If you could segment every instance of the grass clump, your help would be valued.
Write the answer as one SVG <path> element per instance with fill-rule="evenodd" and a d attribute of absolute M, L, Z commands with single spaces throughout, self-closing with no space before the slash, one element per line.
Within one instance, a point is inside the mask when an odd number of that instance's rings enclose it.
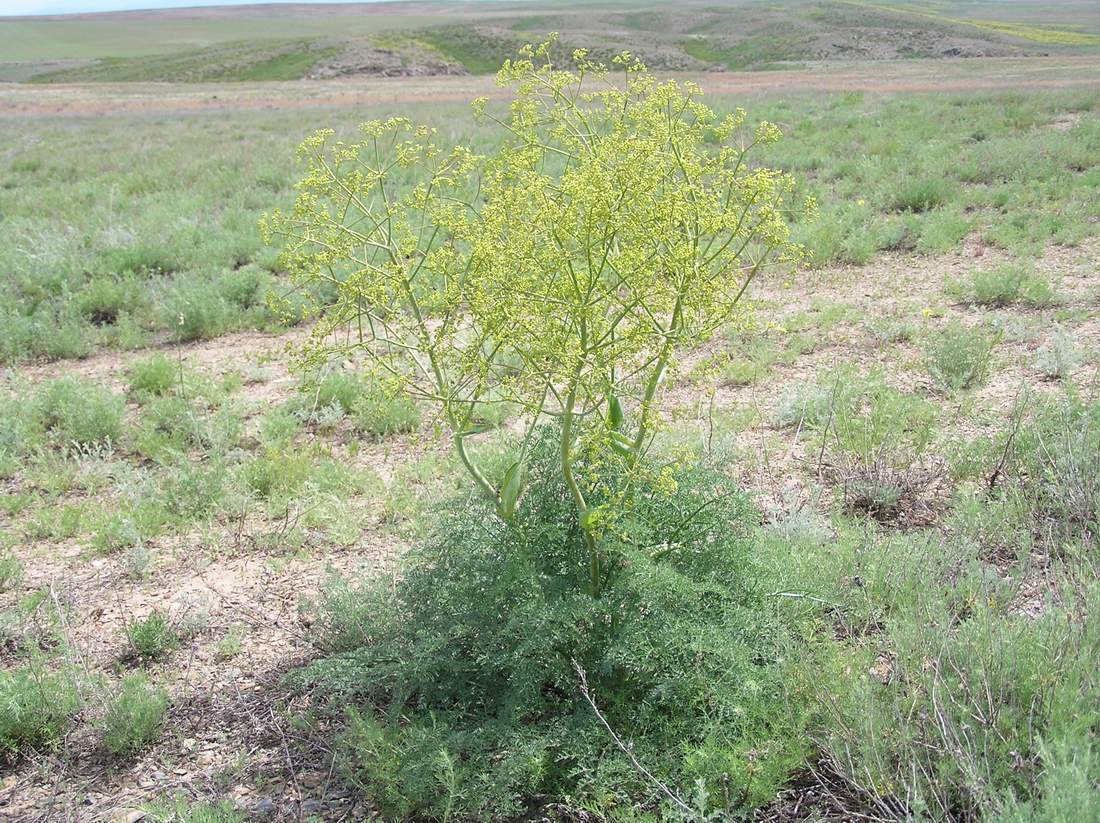
<path fill-rule="evenodd" d="M 1005 264 L 988 270 L 975 271 L 966 281 L 957 281 L 949 284 L 949 293 L 964 303 L 995 307 L 1023 304 L 1035 307 L 1047 307 L 1057 302 L 1057 296 L 1047 280 L 1035 272 L 1033 268 L 1022 264 Z"/>
<path fill-rule="evenodd" d="M 940 331 L 929 338 L 925 347 L 925 360 L 927 371 L 934 382 L 940 389 L 951 392 L 973 388 L 985 382 L 989 374 L 993 350 L 1001 338 L 999 333 L 969 326 L 959 320 L 952 320 Z"/>
<path fill-rule="evenodd" d="M 179 364 L 159 352 L 147 358 L 135 362 L 127 372 L 130 393 L 139 397 L 160 397 L 168 394 L 174 386 L 180 383 L 181 378 Z"/>
<path fill-rule="evenodd" d="M 419 427 L 421 420 L 420 410 L 413 399 L 404 394 L 393 395 L 378 385 L 372 382 L 355 401 L 352 408 L 352 418 L 356 429 L 378 438 L 386 437 L 390 435 L 415 431 Z"/>
<path fill-rule="evenodd" d="M 309 397 L 311 407 L 314 412 L 318 410 L 330 407 L 338 408 L 344 415 L 350 413 L 364 390 L 363 380 L 355 374 L 338 369 L 329 370 L 313 385 L 308 387 L 307 397 Z"/>
<path fill-rule="evenodd" d="M 105 389 L 79 377 L 67 376 L 52 381 L 43 388 L 34 400 L 33 413 L 38 424 L 55 444 L 86 446 L 117 443 L 122 439 L 123 429 L 124 400 Z"/>
<path fill-rule="evenodd" d="M 948 181 L 942 178 L 924 178 L 908 182 L 902 185 L 896 192 L 891 203 L 892 210 L 902 212 L 922 213 L 930 211 L 944 204 L 951 196 L 951 187 Z"/>
<path fill-rule="evenodd" d="M 0 592 L 5 592 L 15 587 L 22 580 L 24 568 L 22 561 L 11 552 L 9 548 L 1 548 L 0 553 Z"/>
<path fill-rule="evenodd" d="M 129 622 L 126 627 L 126 636 L 133 657 L 142 662 L 153 662 L 162 660 L 178 647 L 180 642 L 179 632 L 169 619 L 161 612 L 154 610 L 145 619 Z"/>
<path fill-rule="evenodd" d="M 230 329 L 234 314 L 228 302 L 204 280 L 197 278 L 182 280 L 166 297 L 162 307 L 163 325 L 171 330 L 174 341 L 184 343 L 211 339 Z"/>
<path fill-rule="evenodd" d="M 22 667 L 0 671 L 0 752 L 10 758 L 28 750 L 38 750 L 55 747 L 61 740 L 78 705 L 76 692 L 67 673 L 49 671 L 41 660 L 36 660 Z"/>
<path fill-rule="evenodd" d="M 512 526 L 501 522 L 481 499 L 464 500 L 449 510 L 438 533 L 414 552 L 396 584 L 329 588 L 318 629 L 327 648 L 340 651 L 295 676 L 299 683 L 313 683 L 350 708 L 340 754 L 343 772 L 391 817 L 481 817 L 522 814 L 531 798 L 560 799 L 603 813 L 634 802 L 659 806 L 668 801 L 613 742 L 591 704 L 658 778 L 690 795 L 701 813 L 746 809 L 767 801 L 805 756 L 802 706 L 783 699 L 783 653 L 790 631 L 765 604 L 762 568 L 757 564 L 753 508 L 728 480 L 700 468 L 659 474 L 633 488 L 623 519 L 604 544 L 603 589 L 598 599 L 585 592 L 589 558 L 550 444 L 543 442 L 532 460 L 532 479 Z"/>
<path fill-rule="evenodd" d="M 172 799 L 159 801 L 148 808 L 148 818 L 154 823 L 243 823 L 245 816 L 238 812 L 227 802 L 215 804 L 204 802 L 192 802 L 182 796 Z"/>
<path fill-rule="evenodd" d="M 113 325 L 129 312 L 141 305 L 141 290 L 134 277 L 95 277 L 72 298 L 77 312 L 83 319 L 96 326 Z"/>
<path fill-rule="evenodd" d="M 260 498 L 266 500 L 279 499 L 300 489 L 309 479 L 313 469 L 313 457 L 310 453 L 282 447 L 268 447 L 263 454 L 241 466 L 241 478 L 246 488 Z"/>
<path fill-rule="evenodd" d="M 122 756 L 129 756 L 138 753 L 153 743 L 163 727 L 168 704 L 167 694 L 163 689 L 150 686 L 144 675 L 134 674 L 123 679 L 101 722 L 104 746 L 111 753 Z"/>

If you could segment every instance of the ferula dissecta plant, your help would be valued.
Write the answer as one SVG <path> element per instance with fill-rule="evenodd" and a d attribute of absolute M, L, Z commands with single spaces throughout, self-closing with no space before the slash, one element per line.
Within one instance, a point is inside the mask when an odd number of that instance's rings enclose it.
<path fill-rule="evenodd" d="M 540 425 L 558 428 L 562 476 L 573 500 L 590 559 L 590 592 L 598 597 L 601 583 L 600 539 L 614 513 L 588 506 L 589 490 L 602 483 L 598 467 L 613 459 L 637 471 L 654 435 L 659 392 L 679 352 L 702 341 L 739 314 L 746 289 L 768 261 L 793 261 L 801 251 L 788 238 L 793 182 L 787 174 L 748 164 L 752 149 L 779 139 L 779 129 L 768 122 L 747 130 L 743 109 L 721 118 L 704 103 L 695 84 L 659 80 L 626 53 L 614 59 L 621 76 L 576 51 L 569 68 L 555 66 L 553 40 L 525 49 L 501 68 L 497 81 L 516 90 L 509 112 L 497 115 L 484 99 L 473 102 L 478 119 L 501 132 L 499 148 L 482 157 L 463 147 L 441 147 L 435 131 L 402 118 L 364 123 L 356 142 L 335 142 L 332 130 L 319 131 L 301 144 L 300 155 L 308 169 L 292 212 L 266 215 L 262 229 L 284 242 L 282 261 L 296 282 L 323 296 L 306 355 L 317 359 L 357 350 L 392 387 L 435 406 L 473 483 L 494 500 L 500 517 L 510 520 L 523 490 L 525 455 Z M 524 427 L 518 459 L 496 483 L 472 459 L 467 446 L 483 403 L 518 405 Z"/>

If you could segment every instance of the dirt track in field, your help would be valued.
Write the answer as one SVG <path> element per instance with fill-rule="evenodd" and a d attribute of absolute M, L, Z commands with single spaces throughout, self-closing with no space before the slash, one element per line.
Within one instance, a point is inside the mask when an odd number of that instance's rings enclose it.
<path fill-rule="evenodd" d="M 25 84 L 0 85 L 0 117 L 107 116 L 118 114 L 164 114 L 227 110 L 271 110 L 374 107 L 395 104 L 466 102 L 478 96 L 505 98 L 511 93 L 496 86 L 493 77 L 455 77 L 343 79 L 273 83 L 197 84 L 126 83 L 37 85 Z M 806 69 L 776 71 L 681 74 L 675 76 L 695 81 L 709 94 L 767 95 L 848 92 L 887 93 L 957 93 L 1030 89 L 1100 88 L 1100 55 L 1082 57 L 965 59 L 925 61 L 872 61 L 856 63 L 822 63 Z"/>

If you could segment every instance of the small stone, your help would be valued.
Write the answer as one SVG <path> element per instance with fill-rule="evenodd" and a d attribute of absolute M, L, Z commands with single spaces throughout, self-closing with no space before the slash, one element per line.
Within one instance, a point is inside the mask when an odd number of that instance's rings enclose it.
<path fill-rule="evenodd" d="M 262 798 L 253 804 L 252 810 L 254 814 L 261 815 L 269 815 L 273 813 L 275 809 L 275 803 L 269 798 Z"/>
<path fill-rule="evenodd" d="M 307 788 L 313 788 L 319 786 L 325 776 L 318 772 L 305 772 L 299 776 L 299 781 L 301 785 Z"/>

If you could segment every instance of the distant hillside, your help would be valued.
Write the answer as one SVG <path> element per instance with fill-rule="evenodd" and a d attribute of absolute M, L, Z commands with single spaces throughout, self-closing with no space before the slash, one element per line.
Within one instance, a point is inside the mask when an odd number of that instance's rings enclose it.
<path fill-rule="evenodd" d="M 492 72 L 522 44 L 558 31 L 563 56 L 580 46 L 605 59 L 627 48 L 657 70 L 722 71 L 790 67 L 819 61 L 957 57 L 972 58 L 1100 51 L 1100 4 L 1073 0 L 1054 9 L 1023 0 L 1009 0 L 996 6 L 963 0 L 929 7 L 925 4 L 852 0 L 796 0 L 767 4 L 750 0 L 686 3 L 502 3 L 470 2 L 408 2 L 335 5 L 268 4 L 0 20 L 0 51 L 9 61 L 0 65 L 0 78 L 38 82 L 287 80 L 344 76 L 394 76 Z"/>

